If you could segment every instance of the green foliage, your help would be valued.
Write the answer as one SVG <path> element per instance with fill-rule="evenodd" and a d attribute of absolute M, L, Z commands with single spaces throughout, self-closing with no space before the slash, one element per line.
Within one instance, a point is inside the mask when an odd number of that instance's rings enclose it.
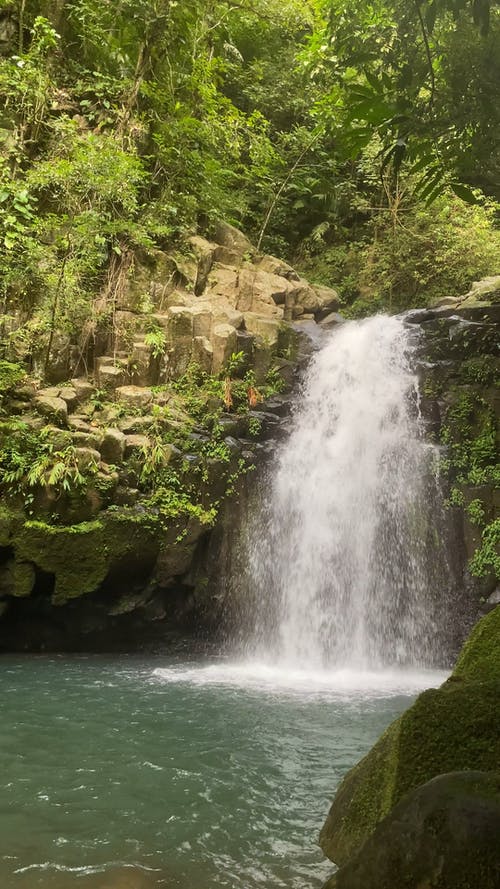
<path fill-rule="evenodd" d="M 85 489 L 90 479 L 96 475 L 98 467 L 94 460 L 86 461 L 82 467 L 76 448 L 71 445 L 58 449 L 51 440 L 51 429 L 35 433 L 23 421 L 13 420 L 0 422 L 0 486 L 10 495 L 20 494 L 26 506 L 32 505 L 33 491 L 39 488 L 51 488 L 56 495 L 75 492 Z"/>
<path fill-rule="evenodd" d="M 447 411 L 445 422 L 441 431 L 441 440 L 448 448 L 451 465 L 458 474 L 458 479 L 466 484 L 469 480 L 469 472 L 473 470 L 485 468 L 496 463 L 496 439 L 495 420 L 492 410 L 479 394 L 465 391 L 460 393 L 458 398 Z"/>
<path fill-rule="evenodd" d="M 387 188 L 397 187 L 398 176 L 405 167 L 419 175 L 414 186 L 423 201 L 432 202 L 448 184 L 463 201 L 475 202 L 474 177 L 484 182 L 480 158 L 498 156 L 498 114 L 486 106 L 498 104 L 498 80 L 495 76 L 500 40 L 500 17 L 496 2 L 464 0 L 423 0 L 417 3 L 404 3 L 400 0 L 384 0 L 374 3 L 339 0 L 319 0 L 317 7 L 323 18 L 323 26 L 318 26 L 304 55 L 304 64 L 315 80 L 336 85 L 318 101 L 318 115 L 332 128 L 347 127 L 346 148 L 354 156 L 365 150 L 375 135 L 380 142 L 379 167 Z M 464 91 L 469 92 L 470 102 L 464 101 Z M 462 85 L 459 103 L 457 87 L 460 81 Z M 467 171 L 467 183 L 460 178 Z M 497 189 L 493 178 L 489 186 Z"/>
<path fill-rule="evenodd" d="M 248 434 L 252 437 L 258 438 L 261 432 L 262 428 L 262 423 L 258 418 L 254 417 L 250 417 L 247 428 L 248 428 Z"/>
<path fill-rule="evenodd" d="M 192 501 L 188 493 L 182 490 L 181 486 L 171 481 L 171 485 L 158 487 L 151 496 L 144 501 L 145 508 L 156 512 L 161 521 L 178 518 L 195 518 L 203 525 L 209 527 L 213 525 L 217 515 L 217 507 L 214 505 L 207 509 L 201 505 Z"/>
<path fill-rule="evenodd" d="M 221 216 L 243 227 L 263 249 L 291 257 L 323 283 L 339 285 L 352 318 L 374 310 L 424 304 L 438 295 L 461 292 L 476 277 L 497 271 L 498 239 L 494 206 L 482 202 L 481 189 L 496 198 L 500 167 L 500 105 L 498 101 L 500 28 L 498 4 L 476 3 L 474 22 L 466 0 L 454 3 L 456 22 L 445 0 L 355 2 L 351 0 L 196 0 L 186 4 L 163 0 L 126 0 L 117 6 L 100 0 L 70 0 L 63 6 L 30 0 L 19 5 L 15 42 L 0 60 L 1 125 L 0 192 L 0 293 L 3 317 L 23 320 L 9 335 L 5 357 L 29 363 L 42 373 L 51 363 L 57 337 L 67 337 L 85 362 L 91 342 L 109 330 L 135 258 L 199 228 L 206 230 Z M 161 330 L 151 328 L 146 337 L 156 359 L 166 350 Z M 472 199 L 477 203 L 468 209 L 461 202 Z"/>
<path fill-rule="evenodd" d="M 456 484 L 452 488 L 448 505 L 463 507 L 466 503 L 462 487 L 500 486 L 500 469 L 498 465 L 495 416 L 491 408 L 477 391 L 458 389 L 447 412 L 441 432 L 441 440 L 447 447 L 447 458 L 442 467 Z M 473 575 L 481 577 L 492 574 L 500 579 L 500 525 L 498 519 L 488 522 L 484 502 L 477 497 L 467 504 L 466 513 L 471 523 L 482 529 L 481 545 L 477 549 L 469 563 L 469 569 Z M 486 372 L 489 382 L 493 362 L 470 358 L 465 369 L 465 377 L 479 373 L 481 380 Z"/>
<path fill-rule="evenodd" d="M 478 499 L 474 499 L 468 504 L 466 509 L 468 517 L 472 524 L 479 526 L 484 525 L 485 515 L 484 509 L 482 501 Z"/>
<path fill-rule="evenodd" d="M 490 202 L 470 207 L 449 193 L 437 198 L 431 207 L 415 202 L 409 191 L 402 201 L 396 217 L 385 211 L 378 214 L 365 226 L 363 237 L 346 247 L 342 245 L 324 246 L 318 256 L 310 249 L 300 266 L 304 273 L 322 282 L 339 284 L 347 304 L 342 310 L 347 317 L 355 318 L 385 310 L 396 311 L 411 307 L 428 305 L 445 296 L 457 296 L 467 292 L 472 282 L 497 270 L 500 252 L 500 233 L 495 227 L 495 208 Z"/>
<path fill-rule="evenodd" d="M 496 519 L 485 527 L 482 536 L 481 545 L 476 551 L 469 564 L 470 571 L 474 576 L 483 577 L 491 574 L 500 579 L 500 519 Z"/>
<path fill-rule="evenodd" d="M 486 387 L 498 383 L 498 363 L 494 356 L 484 355 L 465 360 L 461 366 L 461 378 L 467 383 L 477 384 Z"/>
<path fill-rule="evenodd" d="M 25 371 L 23 367 L 18 364 L 3 360 L 0 360 L 0 397 L 11 390 L 25 378 Z"/>
<path fill-rule="evenodd" d="M 165 353 L 167 345 L 165 330 L 158 325 L 152 327 L 146 334 L 144 340 L 147 345 L 151 348 L 151 353 L 154 358 L 159 358 Z"/>

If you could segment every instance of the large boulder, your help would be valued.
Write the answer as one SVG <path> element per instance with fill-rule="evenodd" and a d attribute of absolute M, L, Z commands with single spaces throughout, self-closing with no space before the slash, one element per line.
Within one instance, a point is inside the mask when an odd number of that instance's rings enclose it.
<path fill-rule="evenodd" d="M 57 396 L 47 395 L 40 395 L 35 398 L 34 404 L 36 409 L 42 416 L 46 417 L 55 422 L 64 425 L 66 424 L 68 416 L 68 408 L 66 402 L 61 398 Z"/>
<path fill-rule="evenodd" d="M 266 255 L 258 262 L 259 269 L 269 273 L 283 277 L 290 281 L 299 281 L 300 277 L 296 271 L 287 263 L 273 256 Z"/>
<path fill-rule="evenodd" d="M 320 845 L 327 856 L 338 865 L 345 864 L 406 793 L 442 773 L 466 770 L 496 770 L 500 761 L 500 624 L 500 608 L 498 607 L 479 622 L 459 657 L 456 670 L 442 688 L 426 690 L 409 709 L 389 727 L 365 758 L 346 775 L 336 795 L 320 836 Z"/>
<path fill-rule="evenodd" d="M 215 245 L 200 236 L 196 235 L 188 238 L 188 243 L 197 261 L 197 274 L 195 284 L 194 291 L 197 296 L 201 294 L 206 286 L 208 275 L 212 267 L 214 256 Z"/>
<path fill-rule="evenodd" d="M 210 298 L 204 297 L 199 301 L 198 309 L 211 314 L 212 318 L 212 327 L 217 324 L 229 324 L 238 330 L 243 326 L 244 317 L 242 312 L 238 310 L 222 296 L 218 295 L 211 295 Z M 199 335 L 197 326 L 195 321 L 195 335 Z"/>
<path fill-rule="evenodd" d="M 193 360 L 200 368 L 205 373 L 210 374 L 212 370 L 213 360 L 213 349 L 209 340 L 203 336 L 196 336 L 193 341 Z"/>
<path fill-rule="evenodd" d="M 433 307 L 452 308 L 460 309 L 486 305 L 498 304 L 500 300 L 500 275 L 492 276 L 473 282 L 469 291 L 465 295 L 457 297 L 445 297 L 435 302 Z"/>
<path fill-rule="evenodd" d="M 75 447 L 75 457 L 79 470 L 83 471 L 96 468 L 100 464 L 101 458 L 100 452 L 96 449 L 88 447 Z"/>
<path fill-rule="evenodd" d="M 208 277 L 207 288 L 204 294 L 204 299 L 211 299 L 212 296 L 223 297 L 226 302 L 235 309 L 238 297 L 239 269 L 231 265 L 216 264 L 212 269 Z"/>
<path fill-rule="evenodd" d="M 100 449 L 101 456 L 104 461 L 109 464 L 120 464 L 123 462 L 126 443 L 126 438 L 123 432 L 113 427 L 110 427 L 105 430 Z"/>
<path fill-rule="evenodd" d="M 141 434 L 130 434 L 125 436 L 125 458 L 127 459 L 133 457 L 141 457 L 148 448 L 150 443 L 148 436 Z"/>
<path fill-rule="evenodd" d="M 220 220 L 215 227 L 214 239 L 217 244 L 231 249 L 240 254 L 251 254 L 255 253 L 255 249 L 250 241 L 240 230 L 226 222 Z"/>
<path fill-rule="evenodd" d="M 498 889 L 500 870 L 500 772 L 467 771 L 441 775 L 407 794 L 380 824 L 352 860 L 328 881 L 324 889 L 460 889 Z"/>
<path fill-rule="evenodd" d="M 247 332 L 255 335 L 261 337 L 264 342 L 269 346 L 274 346 L 278 341 L 283 325 L 279 320 L 273 318 L 269 318 L 253 313 L 245 313 L 245 325 Z"/>
<path fill-rule="evenodd" d="M 241 270 L 238 280 L 237 308 L 245 312 L 249 311 L 282 318 L 283 314 L 278 307 L 285 304 L 286 298 L 290 290 L 290 284 L 285 278 L 268 272 L 254 266 L 248 265 Z"/>
<path fill-rule="evenodd" d="M 191 307 L 176 306 L 172 306 L 168 311 L 169 318 L 168 331 L 170 341 L 173 342 L 178 338 L 193 336 L 193 313 Z"/>
<path fill-rule="evenodd" d="M 76 398 L 77 404 L 82 404 L 90 400 L 96 391 L 96 387 L 85 378 L 75 378 L 71 380 L 71 384 L 76 394 Z"/>
<path fill-rule="evenodd" d="M 112 358 L 104 357 L 99 357 L 96 361 L 96 376 L 99 387 L 105 390 L 110 390 L 118 388 L 125 385 L 129 378 L 129 374 L 127 369 L 122 363 L 115 364 Z"/>
<path fill-rule="evenodd" d="M 116 391 L 116 397 L 118 401 L 123 403 L 127 408 L 145 408 L 152 402 L 153 396 L 150 388 L 130 385 L 128 386 L 119 387 Z"/>
<path fill-rule="evenodd" d="M 341 300 L 336 290 L 320 285 L 312 285 L 302 278 L 300 281 L 293 284 L 294 289 L 293 294 L 294 303 L 293 312 L 294 317 L 299 317 L 304 313 L 308 313 L 323 316 L 339 308 Z"/>
<path fill-rule="evenodd" d="M 214 327 L 212 334 L 211 342 L 213 350 L 213 358 L 212 373 L 219 373 L 230 358 L 232 354 L 236 352 L 237 346 L 237 332 L 235 328 L 228 324 L 219 324 Z"/>

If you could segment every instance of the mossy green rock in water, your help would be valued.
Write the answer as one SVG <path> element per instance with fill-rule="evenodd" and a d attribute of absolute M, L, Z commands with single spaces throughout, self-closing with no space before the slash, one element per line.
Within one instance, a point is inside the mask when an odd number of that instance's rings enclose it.
<path fill-rule="evenodd" d="M 324 889 L 498 889 L 500 870 L 500 848 L 497 841 L 500 834 L 500 773 L 469 771 L 441 775 L 406 795 L 376 829 L 352 860 L 328 881 Z"/>
<path fill-rule="evenodd" d="M 320 836 L 320 844 L 326 855 L 339 866 L 345 864 L 391 810 L 406 793 L 440 774 L 452 771 L 471 770 L 497 770 L 500 759 L 500 608 L 496 608 L 479 622 L 463 649 L 452 677 L 438 689 L 431 689 L 421 694 L 413 706 L 391 725 L 364 759 L 347 774 L 337 793 Z"/>

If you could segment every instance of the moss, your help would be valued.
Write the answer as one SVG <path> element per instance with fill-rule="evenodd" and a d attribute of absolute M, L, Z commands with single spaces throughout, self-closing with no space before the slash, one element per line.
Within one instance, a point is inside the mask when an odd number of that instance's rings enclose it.
<path fill-rule="evenodd" d="M 31 595 L 35 581 L 35 569 L 33 563 L 16 561 L 14 565 L 13 574 L 14 586 L 13 591 L 13 595 L 17 597 L 25 597 Z"/>
<path fill-rule="evenodd" d="M 21 382 L 26 375 L 26 371 L 21 365 L 4 360 L 0 360 L 0 399 L 3 394 L 12 390 L 17 384 Z"/>
<path fill-rule="evenodd" d="M 103 514 L 101 519 L 65 527 L 53 526 L 37 521 L 26 522 L 13 540 L 16 560 L 32 562 L 44 571 L 55 576 L 55 586 L 52 599 L 54 604 L 62 604 L 67 601 L 98 589 L 110 571 L 126 556 L 134 553 L 142 557 L 144 553 L 159 547 L 155 542 L 153 530 L 145 527 L 135 520 L 133 510 L 128 513 L 124 510 L 120 516 Z"/>
<path fill-rule="evenodd" d="M 500 737 L 498 731 L 500 683 L 498 645 L 500 634 L 500 607 L 476 627 L 460 656 L 454 674 L 440 689 L 432 689 L 422 693 L 412 707 L 393 723 L 363 760 L 347 774 L 338 791 L 321 834 L 320 841 L 324 853 L 339 865 L 346 862 L 405 793 L 443 772 L 473 769 L 494 770 L 500 761 Z"/>
<path fill-rule="evenodd" d="M 14 540 L 16 559 L 23 561 L 31 561 L 44 571 L 55 575 L 54 603 L 60 603 L 68 599 L 95 590 L 106 576 L 107 570 L 107 561 L 101 541 L 102 523 L 97 521 L 66 527 L 56 527 L 37 521 L 27 521 Z"/>
<path fill-rule="evenodd" d="M 0 546 L 8 546 L 10 541 L 12 524 L 12 514 L 7 508 L 0 504 Z"/>
<path fill-rule="evenodd" d="M 463 647 L 458 659 L 453 675 L 454 679 L 485 681 L 495 679 L 500 682 L 500 606 L 496 608 L 480 620 L 474 628 L 471 635 Z"/>
<path fill-rule="evenodd" d="M 422 889 L 496 889 L 499 858 L 496 840 L 500 823 L 500 774 L 493 772 L 485 772 L 474 770 L 441 775 L 414 790 L 403 798 L 352 859 L 327 884 L 325 889 L 412 889 L 418 886 Z"/>

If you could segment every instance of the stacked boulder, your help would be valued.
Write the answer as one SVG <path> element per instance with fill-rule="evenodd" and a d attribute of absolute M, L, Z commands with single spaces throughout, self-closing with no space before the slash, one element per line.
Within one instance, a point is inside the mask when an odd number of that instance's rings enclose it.
<path fill-rule="evenodd" d="M 290 345 L 292 325 L 304 321 L 320 321 L 338 308 L 340 300 L 337 292 L 330 288 L 312 285 L 300 277 L 291 266 L 273 257 L 259 254 L 243 234 L 228 223 L 219 223 L 212 242 L 196 235 L 186 239 L 183 253 L 167 254 L 156 251 L 131 276 L 118 301 L 114 322 L 113 346 L 95 360 L 97 381 L 102 388 L 117 389 L 130 381 L 140 385 L 149 385 L 181 377 L 191 363 L 197 363 L 207 374 L 219 374 L 234 353 L 244 353 L 248 367 L 254 369 L 258 378 L 263 378 L 269 368 L 273 353 L 286 352 Z M 165 349 L 160 351 L 148 344 L 147 329 L 159 330 Z"/>

